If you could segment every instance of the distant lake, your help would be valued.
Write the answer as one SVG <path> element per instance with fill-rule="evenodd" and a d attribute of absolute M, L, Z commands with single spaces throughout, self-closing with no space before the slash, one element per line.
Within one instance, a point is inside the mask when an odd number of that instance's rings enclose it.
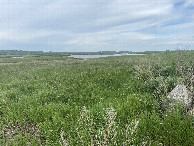
<path fill-rule="evenodd" d="M 22 56 L 20 57 L 10 57 L 13 58 L 25 58 Z"/>
<path fill-rule="evenodd" d="M 80 58 L 86 59 L 93 58 L 99 58 L 104 57 L 115 56 L 119 56 L 132 55 L 146 55 L 144 54 L 116 54 L 112 55 L 71 55 L 67 57 Z"/>

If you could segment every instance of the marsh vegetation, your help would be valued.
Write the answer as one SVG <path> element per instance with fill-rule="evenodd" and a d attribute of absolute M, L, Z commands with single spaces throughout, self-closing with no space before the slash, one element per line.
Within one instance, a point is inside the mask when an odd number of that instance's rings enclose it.
<path fill-rule="evenodd" d="M 182 105 L 175 105 L 174 110 L 170 111 L 167 110 L 164 103 L 169 92 L 178 84 L 185 84 L 189 90 L 193 91 L 193 77 L 194 55 L 194 51 L 184 51 L 182 52 L 171 52 L 160 55 L 124 56 L 110 57 L 86 60 L 69 58 L 60 56 L 48 56 L 17 58 L 0 58 L 0 145 L 194 145 L 194 122 L 193 115 L 187 113 Z"/>

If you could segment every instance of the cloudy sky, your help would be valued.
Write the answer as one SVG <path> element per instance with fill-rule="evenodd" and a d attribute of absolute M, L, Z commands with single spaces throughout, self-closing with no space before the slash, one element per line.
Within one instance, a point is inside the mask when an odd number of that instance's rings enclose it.
<path fill-rule="evenodd" d="M 176 49 L 178 46 L 185 50 L 185 46 L 189 46 L 189 49 L 194 49 L 194 0 L 0 0 L 0 50 L 30 50 L 53 51 L 80 51 L 121 50 L 136 51 Z"/>

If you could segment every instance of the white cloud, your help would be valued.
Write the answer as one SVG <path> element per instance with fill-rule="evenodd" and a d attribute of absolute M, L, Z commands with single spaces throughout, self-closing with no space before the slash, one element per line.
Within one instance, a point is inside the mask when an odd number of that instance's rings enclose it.
<path fill-rule="evenodd" d="M 191 37 L 194 26 L 193 17 L 194 19 L 193 10 L 189 7 L 194 5 L 194 0 L 186 0 L 184 4 L 182 0 L 133 0 L 135 1 L 127 0 L 68 0 L 57 0 L 53 1 L 49 0 L 0 0 L 0 41 L 19 42 L 22 46 L 22 42 L 29 42 L 29 45 L 33 45 L 35 39 L 41 46 L 41 41 L 48 42 L 46 46 L 49 50 L 51 42 L 57 46 L 55 47 L 63 48 L 71 46 L 69 52 L 78 47 L 82 46 L 81 50 L 84 50 L 83 46 L 89 46 L 93 49 L 98 49 L 99 46 L 105 48 L 109 45 L 109 49 L 115 49 L 114 45 L 121 45 L 125 44 L 125 47 L 131 47 L 130 44 L 138 45 L 141 44 L 154 44 L 160 40 L 171 43 L 179 38 L 187 40 Z M 183 5 L 180 6 L 176 6 L 177 1 L 178 2 Z"/>
<path fill-rule="evenodd" d="M 9 41 L 24 42 L 29 41 L 40 38 L 52 35 L 53 33 L 54 32 L 38 31 L 32 32 L 18 31 L 10 30 L 4 31 L 4 30 L 2 31 L 1 29 L 0 34 L 0 40 Z"/>
<path fill-rule="evenodd" d="M 85 46 L 95 46 L 108 45 L 129 44 L 133 42 L 133 43 L 141 41 L 151 40 L 157 38 L 153 35 L 146 35 L 135 32 L 121 32 L 121 30 L 107 30 L 109 31 L 104 31 L 96 33 L 94 33 L 82 34 L 76 37 L 75 37 L 71 40 L 64 42 L 64 44 L 68 45 Z"/>
<path fill-rule="evenodd" d="M 185 7 L 194 6 L 194 0 L 186 0 L 184 4 Z"/>

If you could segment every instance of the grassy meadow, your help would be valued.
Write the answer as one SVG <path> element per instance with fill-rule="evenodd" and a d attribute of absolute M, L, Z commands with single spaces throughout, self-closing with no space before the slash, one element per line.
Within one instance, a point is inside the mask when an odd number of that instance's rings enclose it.
<path fill-rule="evenodd" d="M 187 113 L 181 105 L 175 105 L 174 110 L 168 110 L 166 105 L 168 93 L 178 84 L 185 84 L 192 92 L 194 84 L 193 79 L 194 51 L 188 51 L 184 52 L 176 52 L 157 55 L 122 56 L 83 60 L 57 56 L 48 56 L 17 58 L 0 58 L 0 145 L 93 145 L 117 145 L 121 146 L 134 145 L 185 145 L 187 146 L 194 145 L 194 119 L 193 115 Z"/>

